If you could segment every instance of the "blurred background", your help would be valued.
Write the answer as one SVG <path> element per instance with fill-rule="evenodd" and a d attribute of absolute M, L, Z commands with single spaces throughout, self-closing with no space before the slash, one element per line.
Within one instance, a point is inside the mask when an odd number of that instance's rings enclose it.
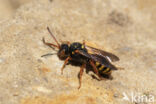
<path fill-rule="evenodd" d="M 22 5 L 31 1 L 33 0 L 0 0 L 0 20 L 2 21 L 9 18 L 9 17 L 13 16 L 18 8 Z"/>

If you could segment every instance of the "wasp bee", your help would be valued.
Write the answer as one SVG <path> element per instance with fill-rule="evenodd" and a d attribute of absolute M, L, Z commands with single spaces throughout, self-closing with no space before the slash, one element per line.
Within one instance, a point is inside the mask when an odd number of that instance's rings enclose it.
<path fill-rule="evenodd" d="M 83 41 L 83 43 L 76 42 L 70 43 L 70 42 L 59 44 L 59 43 L 54 36 L 50 30 L 48 26 L 47 29 L 50 34 L 56 43 L 57 44 L 49 43 L 45 42 L 45 40 L 43 37 L 43 43 L 51 47 L 55 48 L 59 49 L 58 50 L 57 54 L 59 58 L 65 60 L 63 65 L 61 69 L 61 73 L 63 74 L 63 70 L 68 63 L 69 62 L 76 62 L 80 63 L 81 66 L 79 76 L 79 85 L 78 90 L 81 86 L 82 75 L 84 71 L 84 67 L 85 69 L 87 65 L 90 65 L 92 68 L 94 72 L 99 78 L 100 80 L 103 79 L 103 75 L 104 76 L 108 78 L 112 78 L 111 75 L 112 70 L 117 70 L 117 68 L 110 62 L 119 61 L 119 58 L 115 55 L 111 53 L 89 46 L 85 44 L 85 41 Z"/>

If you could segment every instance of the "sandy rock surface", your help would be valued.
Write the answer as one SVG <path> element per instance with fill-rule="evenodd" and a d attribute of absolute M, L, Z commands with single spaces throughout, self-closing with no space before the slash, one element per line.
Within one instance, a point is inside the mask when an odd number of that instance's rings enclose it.
<path fill-rule="evenodd" d="M 155 15 L 156 7 L 156 0 L 78 0 L 22 0 L 24 1 L 16 0 L 1 0 L 0 3 L 1 10 L 0 11 L 0 104 L 149 104 L 153 96 L 156 102 L 156 13 Z M 57 56 L 53 55 L 45 57 L 40 57 L 43 55 L 49 53 L 57 53 L 54 50 L 44 45 L 42 41 L 42 37 L 45 37 L 46 41 L 54 43 L 54 41 L 50 36 L 46 28 L 48 25 L 55 36 L 56 36 L 59 41 L 66 41 L 67 40 L 72 42 L 77 41 L 81 42 L 84 40 L 90 41 L 102 49 L 113 53 L 120 57 L 120 61 L 113 63 L 116 66 L 124 68 L 124 70 L 113 71 L 112 75 L 114 79 L 113 80 L 99 81 L 91 77 L 94 72 L 84 73 L 82 81 L 82 87 L 78 91 L 78 75 L 80 67 L 69 65 L 65 67 L 63 76 L 61 73 L 61 68 L 64 61 L 59 60 Z M 132 93 L 137 96 L 144 96 L 143 101 L 139 102 L 139 98 L 134 101 L 131 97 Z M 128 95 L 129 101 L 123 99 L 124 94 Z"/>

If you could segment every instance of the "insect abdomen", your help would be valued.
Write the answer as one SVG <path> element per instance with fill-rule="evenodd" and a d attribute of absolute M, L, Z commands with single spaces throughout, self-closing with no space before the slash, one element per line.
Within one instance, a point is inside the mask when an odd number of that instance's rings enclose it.
<path fill-rule="evenodd" d="M 107 67 L 106 66 L 99 63 L 100 62 L 95 62 L 95 64 L 100 74 L 104 74 L 108 75 L 111 74 L 111 69 Z"/>

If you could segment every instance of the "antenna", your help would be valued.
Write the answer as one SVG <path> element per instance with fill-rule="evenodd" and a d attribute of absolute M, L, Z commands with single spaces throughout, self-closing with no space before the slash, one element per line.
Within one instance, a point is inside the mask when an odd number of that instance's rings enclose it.
<path fill-rule="evenodd" d="M 45 44 L 54 49 L 53 47 L 56 47 L 59 48 L 57 45 L 50 43 L 45 42 L 45 40 L 43 36 L 42 40 L 44 44 Z M 51 47 L 51 46 L 52 46 L 52 47 Z"/>
<path fill-rule="evenodd" d="M 60 45 L 50 30 L 48 26 L 47 29 L 50 34 L 57 44 L 57 46 L 60 50 Z"/>
<path fill-rule="evenodd" d="M 56 54 L 58 53 L 48 53 L 43 55 L 40 57 L 44 57 Z"/>

